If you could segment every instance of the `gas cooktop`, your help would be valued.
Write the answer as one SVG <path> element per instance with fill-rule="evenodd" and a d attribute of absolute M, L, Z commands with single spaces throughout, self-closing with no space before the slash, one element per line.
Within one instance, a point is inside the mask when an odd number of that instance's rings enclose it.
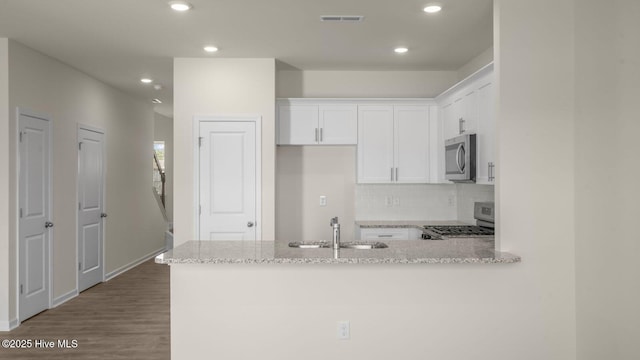
<path fill-rule="evenodd" d="M 453 237 L 466 237 L 489 236 L 494 236 L 494 229 L 492 228 L 469 225 L 440 225 L 438 226 L 424 226 L 425 230 L 425 234 L 423 234 L 423 239 L 437 239 L 438 236 Z"/>

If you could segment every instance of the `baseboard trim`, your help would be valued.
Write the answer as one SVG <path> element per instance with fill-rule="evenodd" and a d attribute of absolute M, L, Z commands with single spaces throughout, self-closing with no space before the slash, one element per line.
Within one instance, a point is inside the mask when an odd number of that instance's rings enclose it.
<path fill-rule="evenodd" d="M 19 323 L 19 322 L 17 318 L 9 321 L 0 321 L 0 331 L 10 331 L 18 327 Z"/>
<path fill-rule="evenodd" d="M 75 297 L 79 294 L 77 289 L 74 289 L 65 294 L 53 299 L 52 302 L 52 308 L 58 307 L 60 305 L 70 300 Z"/>
<path fill-rule="evenodd" d="M 105 281 L 108 281 L 127 271 L 144 262 L 166 251 L 165 246 L 159 249 L 140 258 L 113 271 L 106 274 L 105 277 Z"/>

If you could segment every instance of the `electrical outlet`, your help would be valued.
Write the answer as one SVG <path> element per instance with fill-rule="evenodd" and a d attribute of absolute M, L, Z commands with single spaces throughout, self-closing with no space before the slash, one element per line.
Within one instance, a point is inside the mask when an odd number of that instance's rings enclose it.
<path fill-rule="evenodd" d="M 350 322 L 348 321 L 338 321 L 337 332 L 337 338 L 341 340 L 349 340 L 350 338 Z"/>
<path fill-rule="evenodd" d="M 322 206 L 327 206 L 327 197 L 325 196 L 320 196 L 319 201 L 319 205 Z"/>
<path fill-rule="evenodd" d="M 456 202 L 456 196 L 454 195 L 449 195 L 448 200 L 448 205 L 451 207 L 455 206 Z"/>
<path fill-rule="evenodd" d="M 392 196 L 386 196 L 385 199 L 385 206 L 390 207 L 391 207 L 393 203 L 393 199 Z"/>
<path fill-rule="evenodd" d="M 393 197 L 393 204 L 394 206 L 398 206 L 400 205 L 400 201 L 399 197 Z"/>

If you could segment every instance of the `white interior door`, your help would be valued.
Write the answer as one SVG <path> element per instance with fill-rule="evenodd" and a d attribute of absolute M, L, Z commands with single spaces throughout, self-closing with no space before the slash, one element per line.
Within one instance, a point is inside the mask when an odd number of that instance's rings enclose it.
<path fill-rule="evenodd" d="M 104 211 L 104 134 L 99 132 L 80 128 L 78 132 L 78 202 L 78 287 L 78 291 L 82 291 L 98 283 L 102 282 L 104 278 L 103 249 L 103 220 L 106 215 Z"/>
<path fill-rule="evenodd" d="M 49 264 L 50 239 L 52 226 L 50 208 L 50 124 L 48 120 L 20 114 L 19 119 L 19 164 L 20 168 L 19 177 L 19 314 L 20 322 L 40 312 L 49 308 L 50 301 Z"/>
<path fill-rule="evenodd" d="M 199 236 L 200 240 L 256 240 L 256 228 L 257 218 L 256 214 L 257 186 L 256 123 L 247 121 L 208 121 L 199 123 L 200 146 L 199 167 L 199 195 L 200 199 Z"/>

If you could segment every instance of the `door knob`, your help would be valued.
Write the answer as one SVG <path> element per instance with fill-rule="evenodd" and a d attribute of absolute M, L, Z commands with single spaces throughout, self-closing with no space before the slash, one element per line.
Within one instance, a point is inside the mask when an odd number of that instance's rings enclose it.
<path fill-rule="evenodd" d="M 250 221 L 247 223 L 247 227 L 249 227 L 249 228 L 254 226 L 254 223 Z"/>
<path fill-rule="evenodd" d="M 47 221 L 46 223 L 45 221 L 45 228 L 51 228 L 55 225 L 51 222 Z"/>
<path fill-rule="evenodd" d="M 102 218 L 106 218 L 108 215 L 105 213 L 101 213 L 100 217 Z"/>

